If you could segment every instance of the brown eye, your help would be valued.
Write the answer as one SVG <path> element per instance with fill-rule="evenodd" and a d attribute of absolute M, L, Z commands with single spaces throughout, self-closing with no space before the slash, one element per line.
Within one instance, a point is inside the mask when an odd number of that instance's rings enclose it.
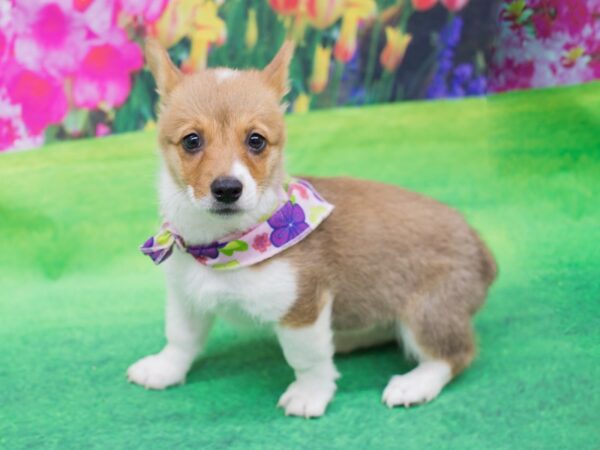
<path fill-rule="evenodd" d="M 185 151 L 192 154 L 196 153 L 201 150 L 204 143 L 203 138 L 199 135 L 195 133 L 192 133 L 185 136 L 182 140 L 182 145 Z"/>
<path fill-rule="evenodd" d="M 254 132 L 249 135 L 246 142 L 249 149 L 252 153 L 256 154 L 260 154 L 265 148 L 267 143 L 265 138 L 259 134 Z"/>

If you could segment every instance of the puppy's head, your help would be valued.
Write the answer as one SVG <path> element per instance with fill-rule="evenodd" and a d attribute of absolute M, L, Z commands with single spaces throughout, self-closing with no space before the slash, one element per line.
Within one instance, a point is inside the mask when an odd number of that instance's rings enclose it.
<path fill-rule="evenodd" d="M 283 161 L 282 153 L 285 142 L 285 130 L 281 100 L 288 90 L 288 71 L 293 52 L 293 44 L 286 42 L 265 70 L 208 69 L 194 74 L 182 74 L 171 61 L 166 51 L 154 39 L 146 42 L 146 59 L 157 84 L 160 100 L 158 125 L 159 143 L 167 168 L 176 184 L 182 189 L 187 190 L 194 206 L 217 216 L 225 216 L 250 211 L 257 206 L 266 190 L 282 185 Z"/>

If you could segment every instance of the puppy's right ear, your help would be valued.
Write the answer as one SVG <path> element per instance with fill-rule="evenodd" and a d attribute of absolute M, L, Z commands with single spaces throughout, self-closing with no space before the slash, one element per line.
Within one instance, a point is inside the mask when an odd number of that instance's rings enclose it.
<path fill-rule="evenodd" d="M 167 52 L 157 40 L 149 37 L 145 42 L 145 57 L 150 70 L 156 82 L 159 95 L 164 98 L 178 84 L 181 79 L 182 75 L 180 71 L 171 60 Z"/>

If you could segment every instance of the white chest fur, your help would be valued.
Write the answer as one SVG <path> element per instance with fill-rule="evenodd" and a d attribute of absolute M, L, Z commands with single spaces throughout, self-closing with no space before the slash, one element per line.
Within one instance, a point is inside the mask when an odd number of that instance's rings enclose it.
<path fill-rule="evenodd" d="M 291 264 L 277 257 L 259 268 L 253 267 L 229 270 L 217 270 L 203 266 L 190 256 L 177 249 L 164 264 L 168 284 L 175 289 L 191 303 L 196 311 L 213 313 L 232 319 L 245 316 L 259 322 L 270 323 L 279 321 L 288 311 L 296 300 L 296 274 Z"/>

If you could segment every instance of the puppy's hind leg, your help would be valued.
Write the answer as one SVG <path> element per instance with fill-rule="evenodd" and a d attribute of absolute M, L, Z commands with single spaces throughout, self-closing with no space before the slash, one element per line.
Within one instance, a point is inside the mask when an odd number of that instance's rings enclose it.
<path fill-rule="evenodd" d="M 409 352 L 417 357 L 418 366 L 406 374 L 393 376 L 389 382 L 383 393 L 382 400 L 388 407 L 392 407 L 402 405 L 406 407 L 411 405 L 429 402 L 439 395 L 442 389 L 452 379 L 452 369 L 450 364 L 445 360 L 428 357 L 416 343 L 409 329 L 399 324 L 398 327 L 401 334 L 405 348 L 409 346 Z"/>
<path fill-rule="evenodd" d="M 435 302 L 428 301 L 423 307 L 419 307 L 412 311 L 404 321 L 398 321 L 396 326 L 398 337 L 408 356 L 414 358 L 418 363 L 417 367 L 406 374 L 393 376 L 389 382 L 383 393 L 382 400 L 387 406 L 392 407 L 402 405 L 406 407 L 416 404 L 426 403 L 437 397 L 443 388 L 452 378 L 463 370 L 472 360 L 475 348 L 472 333 L 469 314 L 455 311 L 446 315 L 437 310 L 437 314 L 432 312 L 429 308 L 436 308 Z"/>

